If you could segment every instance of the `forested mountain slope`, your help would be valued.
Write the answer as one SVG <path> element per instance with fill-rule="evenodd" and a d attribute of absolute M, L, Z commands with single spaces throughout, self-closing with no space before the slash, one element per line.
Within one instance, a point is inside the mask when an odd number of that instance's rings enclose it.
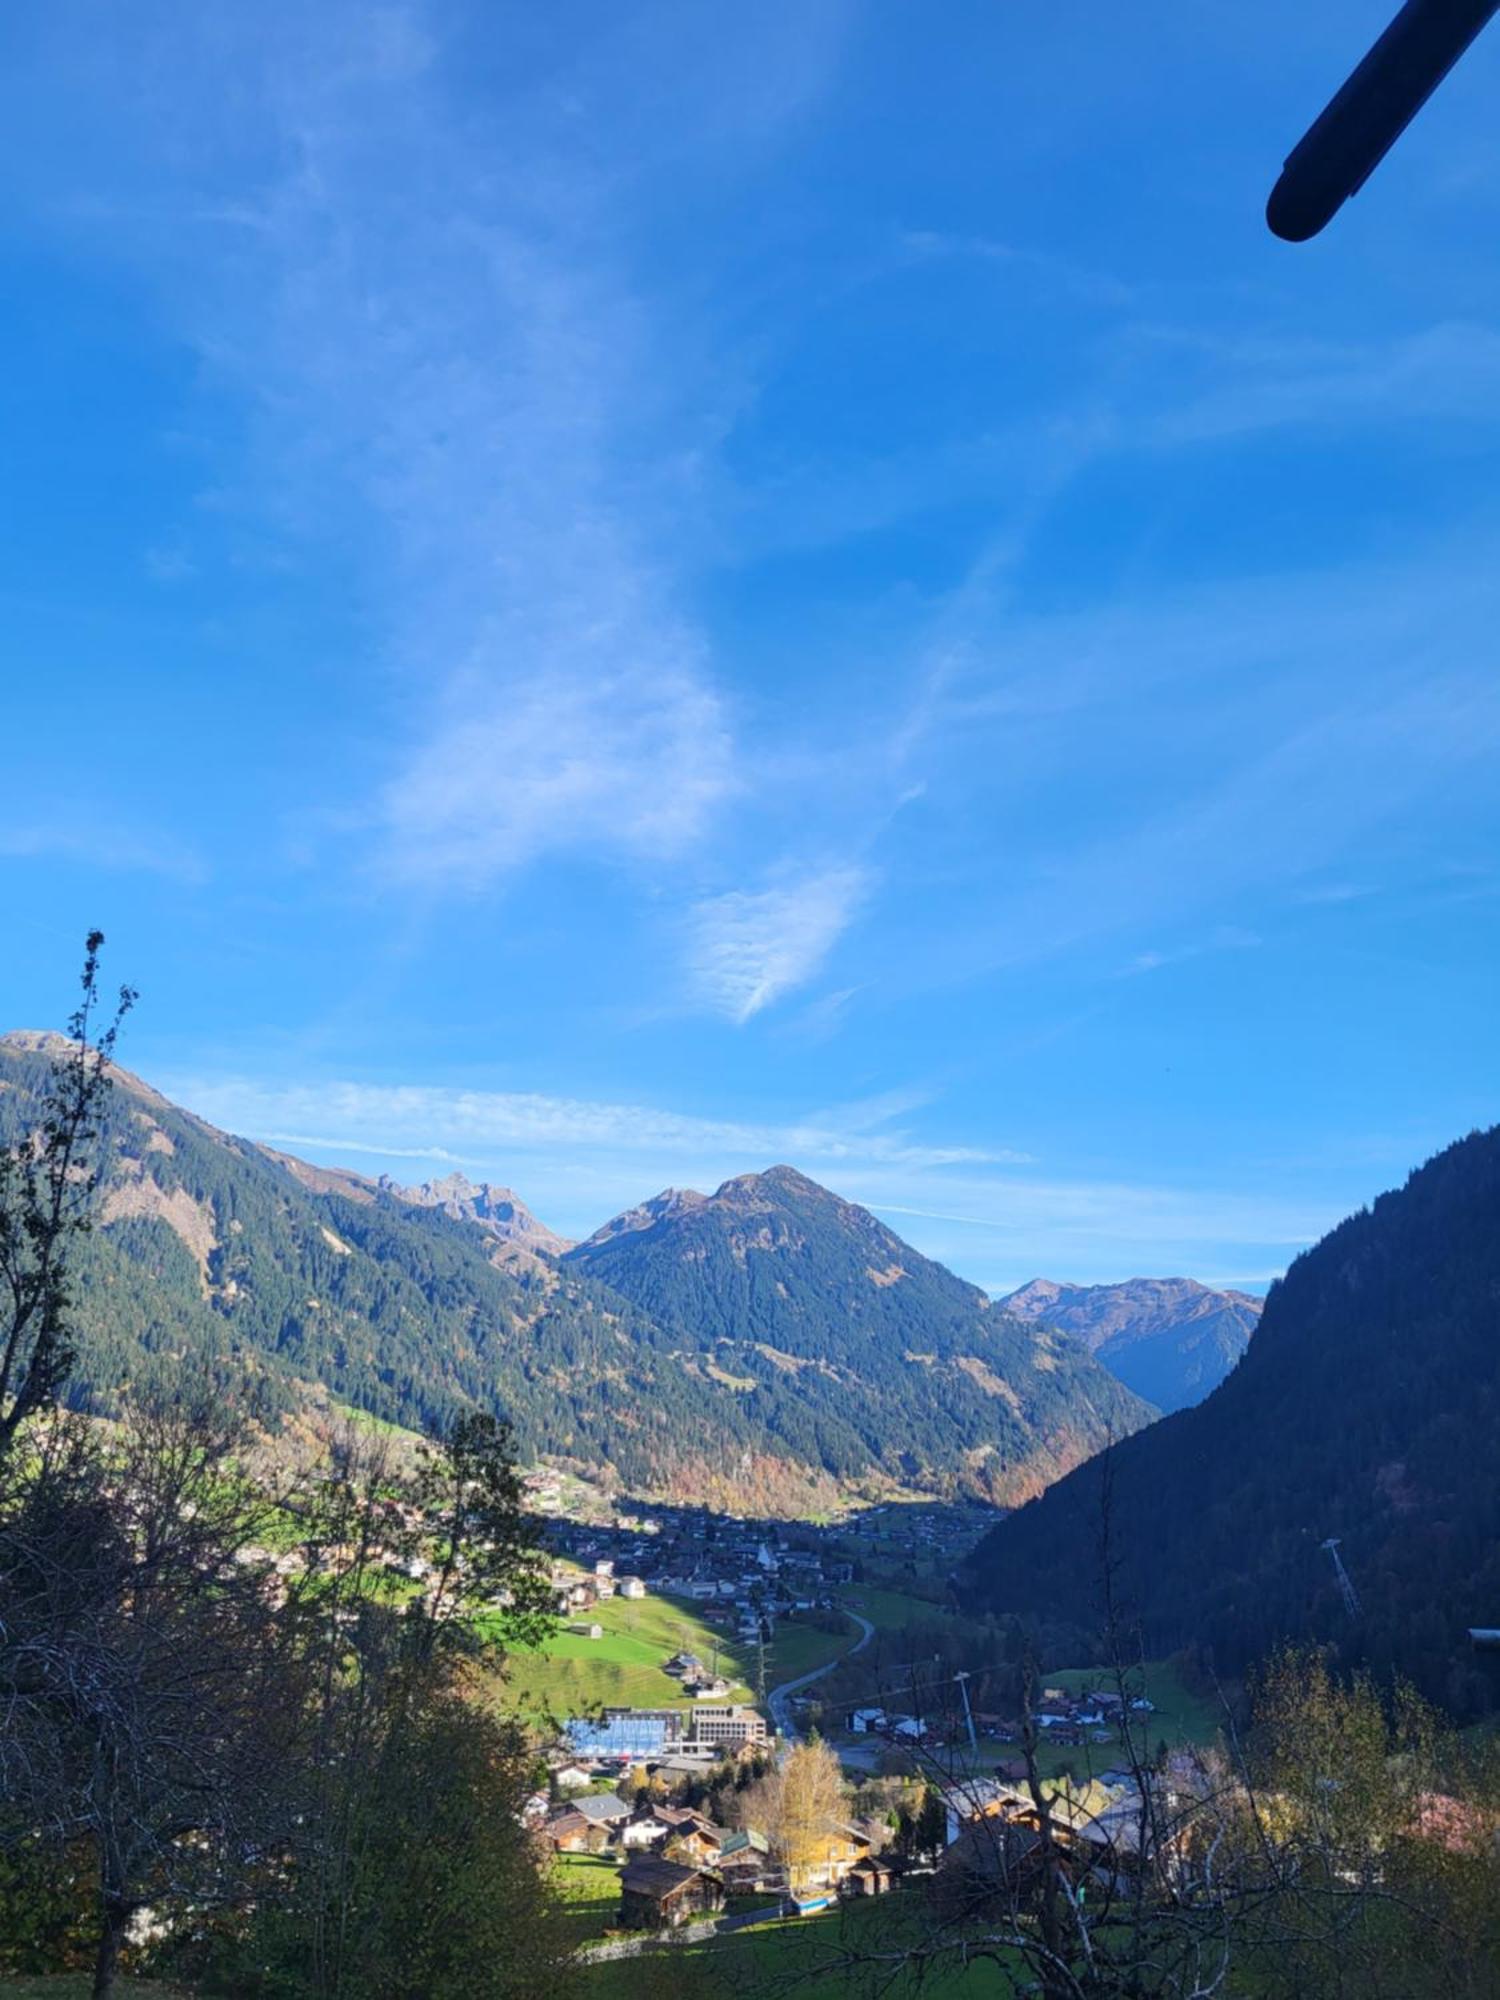
<path fill-rule="evenodd" d="M 401 1424 L 433 1430 L 473 1404 L 502 1411 L 515 1424 L 521 1451 L 648 1494 L 790 1511 L 827 1504 L 841 1491 L 871 1494 L 901 1484 L 1021 1498 L 1144 1412 L 1071 1342 L 1016 1329 L 969 1288 L 882 1233 L 878 1275 L 860 1278 L 864 1293 L 902 1299 L 868 1323 L 858 1353 L 769 1356 L 696 1313 L 662 1315 L 617 1291 L 587 1257 L 555 1259 L 543 1231 L 507 1191 L 440 1185 L 415 1195 L 343 1170 L 317 1167 L 220 1132 L 122 1071 L 110 1105 L 101 1221 L 79 1258 L 79 1396 L 102 1405 L 144 1378 L 170 1379 L 188 1365 L 252 1370 L 266 1411 L 293 1409 L 315 1382 L 340 1399 Z M 0 1035 L 0 1140 L 23 1131 L 47 1069 L 46 1038 Z M 900 1257 L 921 1274 L 910 1290 L 883 1274 Z M 833 1310 L 859 1317 L 853 1291 Z M 902 1381 L 921 1420 L 909 1425 Z"/>
<path fill-rule="evenodd" d="M 74 1382 L 78 1395 L 102 1403 L 141 1378 L 169 1379 L 185 1365 L 251 1364 L 267 1411 L 295 1407 L 304 1383 L 321 1383 L 338 1398 L 400 1424 L 435 1430 L 471 1404 L 503 1410 L 514 1422 L 523 1456 L 547 1453 L 630 1484 L 661 1486 L 694 1469 L 680 1442 L 708 1426 L 730 1447 L 755 1441 L 733 1398 L 688 1376 L 664 1351 L 657 1329 L 622 1299 L 551 1268 L 512 1272 L 495 1266 L 493 1235 L 432 1205 L 410 1202 L 355 1174 L 310 1166 L 216 1130 L 123 1072 L 110 1104 L 100 1222 L 79 1258 L 82 1346 Z M 0 1037 L 0 1136 L 16 1132 L 45 1073 L 45 1057 L 20 1038 Z"/>
<path fill-rule="evenodd" d="M 1287 1635 L 1326 1641 L 1381 1673 L 1398 1670 L 1464 1716 L 1494 1705 L 1495 1681 L 1465 1639 L 1469 1625 L 1500 1624 L 1500 1127 L 1458 1142 L 1301 1256 L 1269 1294 L 1256 1336 L 1238 1367 L 1205 1403 L 1167 1419 L 1109 1454 L 1109 1531 L 1122 1585 L 1151 1655 L 1202 1642 L 1224 1672 L 1241 1669 Z M 972 1586 L 991 1606 L 1097 1631 L 1104 1466 L 1096 1461 L 997 1527 L 972 1557 Z M 1343 1608 L 1323 1540 L 1337 1536 L 1362 1606 L 1353 1620 Z"/>
<path fill-rule="evenodd" d="M 1077 1336 L 1126 1386 L 1167 1413 L 1198 1403 L 1219 1384 L 1243 1354 L 1259 1319 L 1263 1302 L 1242 1292 L 1212 1289 L 1189 1278 L 1134 1279 L 1113 1285 L 1079 1286 L 1038 1279 L 997 1301 L 1006 1310 L 1029 1323 L 1052 1325 Z"/>
<path fill-rule="evenodd" d="M 1066 1335 L 1020 1325 L 973 1286 L 917 1253 L 870 1214 L 785 1166 L 727 1181 L 712 1197 L 673 1190 L 611 1222 L 563 1258 L 562 1268 L 594 1274 L 745 1385 L 747 1400 L 778 1432 L 821 1454 L 869 1456 L 910 1480 L 932 1466 L 968 1488 L 1008 1502 L 1023 1499 L 1106 1442 L 1135 1428 L 1152 1414 Z"/>

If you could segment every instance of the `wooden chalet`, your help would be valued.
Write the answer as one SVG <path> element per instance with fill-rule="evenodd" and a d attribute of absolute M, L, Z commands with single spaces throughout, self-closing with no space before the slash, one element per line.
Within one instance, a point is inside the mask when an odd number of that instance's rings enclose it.
<path fill-rule="evenodd" d="M 552 1848 L 559 1853 L 587 1852 L 595 1836 L 593 1823 L 576 1810 L 570 1808 L 563 1812 L 555 1814 L 545 1825 L 545 1835 Z"/>
<path fill-rule="evenodd" d="M 753 1890 L 760 1887 L 774 1869 L 768 1841 L 764 1835 L 753 1829 L 729 1830 L 723 1834 L 717 1859 L 717 1870 L 730 1890 Z"/>
<path fill-rule="evenodd" d="M 665 1844 L 675 1859 L 697 1865 L 712 1865 L 717 1863 L 725 1836 L 725 1831 L 712 1823 L 707 1817 L 694 1809 L 661 1807 L 653 1815 L 665 1826 Z"/>
<path fill-rule="evenodd" d="M 1038 1893 L 1048 1862 L 1042 1839 L 1034 1830 L 996 1815 L 981 1814 L 971 1819 L 944 1852 L 934 1886 L 935 1902 L 946 1920 L 1029 1907 Z M 1063 1865 L 1054 1847 L 1053 1866 Z"/>
<path fill-rule="evenodd" d="M 840 1892 L 847 1897 L 874 1896 L 886 1893 L 895 1885 L 895 1871 L 885 1862 L 871 1853 L 866 1853 L 848 1869 L 839 1884 Z"/>
<path fill-rule="evenodd" d="M 812 1846 L 812 1852 L 797 1865 L 795 1886 L 798 1890 L 815 1883 L 830 1887 L 837 1886 L 855 1865 L 871 1853 L 872 1845 L 870 1838 L 855 1827 L 839 1823 L 830 1823 Z"/>
<path fill-rule="evenodd" d="M 725 1889 L 717 1878 L 698 1868 L 653 1857 L 630 1860 L 622 1871 L 619 1922 L 624 1929 L 669 1930 L 724 1909 Z"/>

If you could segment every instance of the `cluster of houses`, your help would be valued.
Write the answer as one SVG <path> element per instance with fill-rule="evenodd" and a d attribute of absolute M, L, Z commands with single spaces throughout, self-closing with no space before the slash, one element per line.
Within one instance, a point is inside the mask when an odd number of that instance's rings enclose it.
<path fill-rule="evenodd" d="M 614 1792 L 590 1792 L 549 1806 L 543 1797 L 534 1801 L 536 1829 L 554 1852 L 610 1856 L 621 1862 L 619 1926 L 626 1929 L 671 1929 L 722 1911 L 728 1896 L 751 1891 L 773 1894 L 786 1913 L 811 1914 L 842 1898 L 882 1894 L 899 1879 L 889 1855 L 881 1853 L 889 1830 L 878 1823 L 828 1820 L 811 1852 L 804 1851 L 793 1883 L 775 1857 L 770 1841 L 759 1830 L 722 1828 L 693 1807 L 663 1804 L 643 1790 L 628 1799 Z M 1112 1771 L 1080 1788 L 1060 1787 L 1048 1797 L 1046 1829 L 1029 1788 L 992 1777 L 962 1779 L 945 1788 L 946 1832 L 937 1867 L 937 1894 L 957 1892 L 965 1905 L 1001 1890 L 1023 1897 L 1035 1888 L 1044 1864 L 1065 1869 L 1075 1884 L 1127 1874 L 1141 1866 L 1142 1797 L 1130 1772 Z M 555 1774 L 556 1781 L 590 1781 L 594 1774 L 580 1765 Z"/>
<path fill-rule="evenodd" d="M 640 1576 L 632 1574 L 616 1575 L 614 1561 L 600 1558 L 594 1563 L 592 1575 L 576 1575 L 560 1564 L 554 1564 L 551 1577 L 554 1611 L 560 1617 L 574 1617 L 616 1597 L 638 1600 L 648 1596 L 647 1585 Z M 602 1636 L 602 1626 L 588 1627 L 591 1636 Z"/>
<path fill-rule="evenodd" d="M 1127 1700 L 1116 1691 L 1097 1689 L 1075 1694 L 1058 1687 L 1045 1688 L 1031 1715 L 1036 1729 L 1045 1739 L 1056 1744 L 1078 1746 L 1087 1742 L 1106 1743 L 1114 1742 L 1128 1714 L 1144 1716 L 1155 1712 L 1155 1704 L 1143 1695 Z"/>
<path fill-rule="evenodd" d="M 621 1860 L 619 1927 L 627 1929 L 672 1929 L 718 1912 L 730 1894 L 760 1891 L 776 1893 L 790 1909 L 805 1913 L 824 1907 L 837 1895 L 874 1894 L 891 1885 L 891 1870 L 877 1857 L 874 1829 L 830 1822 L 798 1870 L 794 1895 L 765 1835 L 751 1828 L 721 1828 L 695 1809 L 663 1805 L 645 1798 L 633 1803 L 614 1793 L 591 1793 L 555 1806 L 540 1826 L 541 1835 L 555 1852 L 613 1855 Z"/>
<path fill-rule="evenodd" d="M 926 1720 L 921 1716 L 889 1712 L 879 1706 L 862 1706 L 848 1712 L 844 1721 L 848 1732 L 855 1735 L 876 1735 L 895 1745 L 907 1747 L 925 1745 L 932 1741 L 932 1732 Z"/>
<path fill-rule="evenodd" d="M 998 1895 L 1022 1905 L 1037 1891 L 1047 1870 L 1064 1873 L 1077 1892 L 1092 1881 L 1111 1883 L 1141 1869 L 1144 1818 L 1141 1795 L 1128 1774 L 1113 1773 L 1078 1790 L 1058 1789 L 1047 1800 L 1046 1825 L 1029 1789 L 998 1779 L 970 1779 L 950 1788 L 947 1795 L 947 1838 L 938 1873 L 938 1900 L 951 1899 L 955 1909 L 972 1909 L 979 1901 Z"/>
<path fill-rule="evenodd" d="M 780 1618 L 830 1606 L 832 1588 L 851 1579 L 852 1565 L 825 1549 L 816 1530 L 798 1536 L 799 1546 L 790 1547 L 777 1527 L 684 1506 L 660 1506 L 646 1516 L 619 1512 L 610 1524 L 550 1516 L 545 1533 L 554 1552 L 586 1572 L 581 1578 L 557 1566 L 554 1577 L 559 1615 L 578 1616 L 608 1595 L 668 1595 L 694 1602 L 705 1622 L 744 1642 L 770 1641 Z M 528 1494 L 537 1503 L 545 1489 L 538 1474 Z"/>
<path fill-rule="evenodd" d="M 706 1668 L 698 1656 L 685 1652 L 678 1652 L 664 1663 L 663 1672 L 678 1680 L 684 1693 L 690 1695 L 694 1701 L 720 1701 L 728 1694 L 731 1683 L 711 1666 Z"/>

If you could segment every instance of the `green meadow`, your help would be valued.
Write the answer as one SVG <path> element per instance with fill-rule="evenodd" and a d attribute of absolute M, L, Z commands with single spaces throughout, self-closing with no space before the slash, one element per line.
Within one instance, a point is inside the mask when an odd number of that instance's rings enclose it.
<path fill-rule="evenodd" d="M 562 1624 L 541 1649 L 512 1651 L 506 1667 L 507 1699 L 527 1709 L 545 1709 L 560 1718 L 609 1706 L 656 1707 L 691 1707 L 678 1681 L 661 1670 L 664 1661 L 680 1650 L 694 1653 L 709 1667 L 717 1645 L 720 1671 L 732 1684 L 727 1700 L 752 1700 L 748 1676 L 753 1670 L 743 1648 L 729 1642 L 704 1620 L 697 1606 L 682 1600 L 650 1595 L 637 1601 L 616 1597 Z M 593 1640 L 571 1625 L 602 1625 L 603 1636 Z"/>

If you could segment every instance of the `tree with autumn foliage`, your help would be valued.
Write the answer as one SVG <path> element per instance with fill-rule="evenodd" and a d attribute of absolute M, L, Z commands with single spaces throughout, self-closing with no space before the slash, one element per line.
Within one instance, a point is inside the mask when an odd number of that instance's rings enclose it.
<path fill-rule="evenodd" d="M 825 1742 L 816 1738 L 792 1744 L 746 1797 L 745 1820 L 765 1832 L 773 1855 L 786 1873 L 788 1887 L 794 1891 L 807 1879 L 823 1855 L 831 1823 L 837 1822 L 845 1808 L 843 1775 L 836 1755 Z"/>

